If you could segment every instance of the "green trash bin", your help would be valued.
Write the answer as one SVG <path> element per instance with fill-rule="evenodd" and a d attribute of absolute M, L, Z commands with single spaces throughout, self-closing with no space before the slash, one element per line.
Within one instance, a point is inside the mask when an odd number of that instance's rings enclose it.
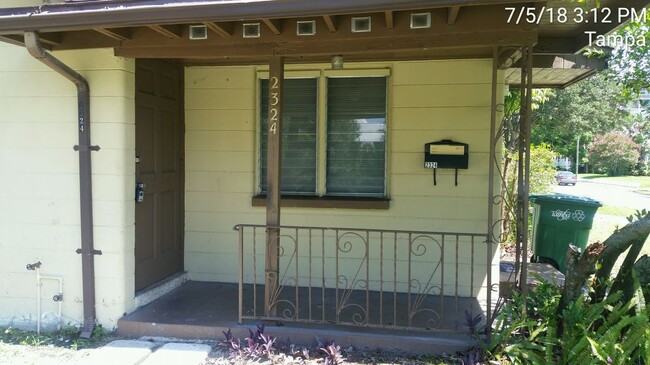
<path fill-rule="evenodd" d="M 563 273 L 566 273 L 566 265 L 565 258 L 569 245 L 573 244 L 584 251 L 587 244 L 594 217 L 598 208 L 602 206 L 600 202 L 589 198 L 563 194 L 549 194 L 545 195 L 531 195 L 529 200 L 533 203 L 532 246 L 533 254 L 532 261 L 551 263 Z"/>

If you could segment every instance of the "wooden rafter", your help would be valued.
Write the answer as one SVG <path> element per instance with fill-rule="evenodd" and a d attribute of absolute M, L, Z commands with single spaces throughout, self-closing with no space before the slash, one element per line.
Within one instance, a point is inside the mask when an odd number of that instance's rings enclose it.
<path fill-rule="evenodd" d="M 385 13 L 385 18 L 386 26 L 388 29 L 392 29 L 394 28 L 394 24 L 393 11 L 388 10 L 388 11 L 383 12 Z"/>
<path fill-rule="evenodd" d="M 102 28 L 98 28 L 93 30 L 108 37 L 119 41 L 126 41 L 131 39 L 131 30 L 127 28 L 128 29 L 114 29 Z"/>
<path fill-rule="evenodd" d="M 282 24 L 281 20 L 277 19 L 262 19 L 262 20 L 265 24 L 273 33 L 277 35 L 281 34 L 282 30 Z"/>
<path fill-rule="evenodd" d="M 335 16 L 324 15 L 323 18 L 326 25 L 329 31 L 329 32 L 334 33 L 337 31 L 337 17 Z"/>
<path fill-rule="evenodd" d="M 62 44 L 62 34 L 60 33 L 42 33 L 44 34 L 40 34 L 40 39 L 42 43 L 50 45 L 57 46 Z"/>
<path fill-rule="evenodd" d="M 24 41 L 22 37 L 17 35 L 6 35 L 4 36 L 0 36 L 0 42 L 3 42 L 19 46 L 24 46 Z"/>
<path fill-rule="evenodd" d="M 181 26 L 163 25 L 150 25 L 149 28 L 166 37 L 172 39 L 182 39 L 182 31 Z"/>
<path fill-rule="evenodd" d="M 233 33 L 233 28 L 234 28 L 232 23 L 225 23 L 207 22 L 202 23 L 211 30 L 213 31 L 220 36 L 223 37 L 227 38 L 232 37 Z"/>
<path fill-rule="evenodd" d="M 459 13 L 460 7 L 461 6 L 452 6 L 447 9 L 447 24 L 451 25 L 455 24 Z"/>

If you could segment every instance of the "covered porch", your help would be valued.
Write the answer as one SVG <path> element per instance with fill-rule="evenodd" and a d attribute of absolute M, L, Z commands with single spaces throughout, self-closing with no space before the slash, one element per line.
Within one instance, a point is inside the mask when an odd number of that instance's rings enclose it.
<path fill-rule="evenodd" d="M 409 344 L 467 345 L 466 316 L 480 315 L 484 323 L 491 320 L 498 295 L 499 194 L 500 120 L 505 85 L 521 88 L 519 218 L 527 222 L 527 183 L 531 90 L 535 86 L 565 86 L 603 68 L 603 64 L 575 54 L 585 46 L 581 25 L 509 22 L 505 6 L 527 7 L 522 2 L 464 1 L 354 2 L 253 1 L 249 2 L 192 1 L 165 7 L 165 1 L 136 1 L 112 4 L 75 3 L 46 6 L 46 12 L 24 12 L 25 18 L 5 10 L 0 27 L 2 40 L 19 45 L 35 35 L 47 52 L 112 47 L 117 57 L 161 60 L 179 69 L 181 91 L 172 89 L 180 109 L 183 141 L 179 143 L 181 153 L 174 155 L 182 197 L 170 203 L 178 213 L 171 222 L 157 222 L 163 237 L 150 251 L 153 258 L 170 244 L 177 248 L 175 272 L 187 271 L 191 281 L 119 320 L 118 331 L 123 334 L 218 338 L 229 327 L 241 331 L 262 321 L 284 325 L 272 327 L 274 336 L 310 338 L 316 330 L 361 344 L 362 338 L 375 338 L 382 346 L 406 349 Z M 329 194 L 328 175 L 328 83 L 332 78 L 386 78 L 382 135 L 383 153 L 379 191 L 364 195 Z M 283 152 L 283 82 L 287 79 L 315 79 L 316 110 L 314 187 L 307 196 L 284 194 L 282 176 Z M 425 166 L 423 147 L 426 143 L 453 138 L 470 145 L 468 170 L 435 170 L 436 165 Z M 141 143 L 136 135 L 136 172 L 127 174 L 136 187 L 135 211 L 151 201 L 166 202 L 140 183 Z M 148 251 L 139 249 L 139 215 L 135 215 L 135 261 L 149 261 Z M 519 253 L 517 267 L 525 291 L 526 258 Z M 527 232 L 521 228 L 517 239 L 526 253 Z M 85 260 L 102 260 L 89 246 Z M 139 69 L 134 66 L 134 90 L 139 91 Z M 94 293 L 84 293 L 84 303 L 94 303 Z M 267 80 L 266 106 L 262 101 L 263 80 Z M 172 210 L 153 204 L 152 212 Z M 138 189 L 143 189 L 144 203 L 137 201 Z M 136 111 L 136 128 L 144 123 Z M 155 141 L 152 151 L 164 151 Z M 39 30 L 24 37 L 23 30 Z M 157 100 L 163 110 L 169 103 Z M 164 230 L 174 225 L 173 235 Z M 602 3 L 615 8 L 613 0 Z M 179 239 L 167 243 L 169 235 Z"/>
<path fill-rule="evenodd" d="M 365 348 L 416 353 L 436 353 L 461 351 L 467 348 L 473 341 L 464 325 L 464 314 L 458 318 L 456 323 L 450 323 L 451 330 L 441 332 L 433 331 L 416 331 L 374 328 L 352 325 L 335 326 L 331 324 L 301 323 L 290 321 L 275 321 L 267 322 L 246 320 L 240 324 L 238 320 L 239 314 L 236 298 L 238 294 L 238 284 L 188 281 L 152 303 L 137 310 L 121 318 L 118 323 L 118 334 L 127 337 L 156 336 L 177 338 L 223 340 L 225 332 L 230 329 L 235 337 L 244 338 L 261 323 L 266 323 L 266 332 L 281 341 L 304 346 L 314 346 L 318 338 L 322 341 L 333 341 L 342 346 L 352 346 L 359 349 Z M 470 298 L 458 298 L 460 302 L 455 302 L 453 298 L 446 298 L 447 304 L 445 317 L 451 319 L 456 313 L 453 305 L 458 304 L 458 308 L 475 306 Z M 335 301 L 334 293 L 328 290 L 324 297 L 326 301 Z M 247 294 L 252 293 L 252 286 L 246 284 L 244 289 Z M 397 298 L 401 306 L 406 304 L 402 295 Z M 263 297 L 263 288 L 258 288 L 258 294 Z M 377 315 L 376 309 L 371 315 Z M 345 319 L 352 321 L 351 316 Z"/>

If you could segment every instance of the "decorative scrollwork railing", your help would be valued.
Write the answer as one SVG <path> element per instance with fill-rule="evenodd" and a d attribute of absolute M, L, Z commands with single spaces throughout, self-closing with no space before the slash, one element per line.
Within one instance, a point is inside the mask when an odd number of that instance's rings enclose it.
<path fill-rule="evenodd" d="M 493 284 L 486 282 L 487 271 L 494 268 L 486 266 L 487 247 L 485 234 L 431 232 L 367 229 L 289 226 L 273 227 L 261 225 L 238 225 L 234 227 L 239 233 L 239 320 L 266 320 L 405 329 L 436 330 L 462 330 L 466 312 L 475 315 L 487 311 L 485 293 Z M 273 247 L 277 247 L 277 271 L 265 272 L 266 229 L 280 230 L 276 242 L 272 242 Z M 276 287 L 270 288 L 266 304 L 264 283 L 276 283 Z"/>

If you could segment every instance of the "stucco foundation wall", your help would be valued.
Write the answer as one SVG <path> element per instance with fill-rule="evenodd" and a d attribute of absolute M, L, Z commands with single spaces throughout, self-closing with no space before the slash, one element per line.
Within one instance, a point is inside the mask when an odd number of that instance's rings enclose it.
<path fill-rule="evenodd" d="M 455 232 L 486 233 L 488 207 L 487 192 L 492 60 L 447 60 L 370 64 L 345 64 L 345 70 L 389 68 L 388 131 L 387 179 L 390 208 L 385 210 L 312 209 L 282 208 L 283 225 L 329 226 Z M 238 223 L 265 224 L 265 208 L 251 206 L 251 198 L 256 192 L 257 126 L 257 67 L 188 67 L 186 71 L 186 209 L 185 266 L 191 280 L 237 282 L 238 235 L 231 228 Z M 470 144 L 469 170 L 459 170 L 458 186 L 454 186 L 454 170 L 438 170 L 437 186 L 433 185 L 432 171 L 423 167 L 423 144 L 443 139 L 451 139 Z M 496 247 L 489 255 L 485 244 L 476 246 L 474 287 L 485 287 L 488 254 L 494 282 L 498 276 Z M 445 285 L 453 285 L 455 277 L 446 270 L 454 270 L 455 256 L 448 252 L 444 261 L 450 263 L 445 271 Z M 461 273 L 467 274 L 470 263 L 468 250 L 461 250 Z M 287 66 L 287 70 L 319 70 L 330 66 Z M 499 73 L 499 98 L 503 97 L 503 74 Z M 476 295 L 476 288 L 472 294 L 464 287 L 465 295 Z"/>
<path fill-rule="evenodd" d="M 76 89 L 72 83 L 32 58 L 24 48 L 0 43 L 0 160 L 0 325 L 35 326 L 37 309 L 35 272 L 26 270 L 26 264 L 41 261 L 41 274 L 62 277 L 64 281 L 63 296 L 63 323 L 83 321 L 81 266 L 81 257 L 74 251 L 80 247 L 78 153 L 72 149 L 77 143 L 77 106 Z M 55 52 L 55 56 L 87 78 L 91 92 L 91 142 L 101 147 L 101 151 L 92 153 L 94 209 L 94 244 L 104 254 L 95 258 L 97 313 L 98 322 L 106 328 L 113 328 L 123 313 L 133 309 L 134 295 L 133 281 L 134 219 L 133 199 L 135 142 L 134 113 L 134 61 L 113 57 L 112 50 Z M 42 287 L 42 308 L 45 325 L 54 325 L 57 305 L 51 298 L 59 290 L 54 282 L 45 282 Z"/>

